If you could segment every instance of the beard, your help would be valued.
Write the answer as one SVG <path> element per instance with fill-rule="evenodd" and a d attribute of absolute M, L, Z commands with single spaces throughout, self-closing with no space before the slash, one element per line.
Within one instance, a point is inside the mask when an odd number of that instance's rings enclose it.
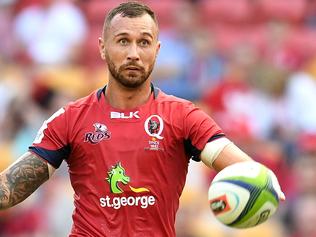
<path fill-rule="evenodd" d="M 106 59 L 109 71 L 114 79 L 119 83 L 125 87 L 128 88 L 137 88 L 143 84 L 149 77 L 152 72 L 154 65 L 154 61 L 151 65 L 150 63 L 148 70 L 146 71 L 144 67 L 139 66 L 136 61 L 132 61 L 128 63 L 122 65 L 118 68 L 115 66 L 113 62 L 108 55 L 106 55 Z M 138 69 L 134 71 L 133 70 L 127 71 L 128 66 L 129 67 L 135 67 Z"/>

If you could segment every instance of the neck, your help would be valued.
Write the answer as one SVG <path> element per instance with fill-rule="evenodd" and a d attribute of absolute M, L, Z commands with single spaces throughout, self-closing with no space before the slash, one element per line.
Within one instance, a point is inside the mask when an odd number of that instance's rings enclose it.
<path fill-rule="evenodd" d="M 141 85 L 140 87 L 134 88 L 127 88 L 113 80 L 109 80 L 105 92 L 105 96 L 111 106 L 118 109 L 132 109 L 137 107 L 147 102 L 151 94 L 151 87 L 150 80 L 148 80 Z"/>

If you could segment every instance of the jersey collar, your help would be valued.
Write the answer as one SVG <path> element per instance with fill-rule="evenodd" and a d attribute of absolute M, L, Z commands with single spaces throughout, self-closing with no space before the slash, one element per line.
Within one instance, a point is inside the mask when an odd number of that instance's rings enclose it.
<path fill-rule="evenodd" d="M 152 82 L 151 84 L 151 91 L 154 95 L 154 99 L 156 99 L 158 95 L 160 90 L 159 88 L 154 86 Z M 105 95 L 106 86 L 108 85 L 103 86 L 105 87 L 99 89 L 97 92 L 97 97 L 98 101 L 99 101 L 103 93 L 104 97 Z"/>

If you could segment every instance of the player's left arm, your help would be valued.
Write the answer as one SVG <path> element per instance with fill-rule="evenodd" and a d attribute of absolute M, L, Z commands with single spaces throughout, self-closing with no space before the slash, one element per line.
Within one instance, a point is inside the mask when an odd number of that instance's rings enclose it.
<path fill-rule="evenodd" d="M 209 167 L 214 169 L 218 172 L 225 168 L 225 167 L 233 164 L 239 162 L 247 161 L 251 161 L 253 159 L 244 152 L 237 146 L 225 137 L 223 137 L 211 142 L 208 142 L 202 151 L 200 157 L 202 162 Z M 276 178 L 274 185 L 278 193 L 280 200 L 285 200 L 285 197 Z"/>

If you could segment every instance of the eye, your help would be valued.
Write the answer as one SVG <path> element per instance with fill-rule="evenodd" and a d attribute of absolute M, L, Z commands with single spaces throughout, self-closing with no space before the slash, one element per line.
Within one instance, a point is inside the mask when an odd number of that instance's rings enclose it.
<path fill-rule="evenodd" d="M 127 39 L 123 38 L 118 41 L 120 45 L 124 46 L 127 45 L 128 42 Z"/>
<path fill-rule="evenodd" d="M 140 45 L 143 47 L 145 47 L 149 45 L 150 45 L 150 44 L 149 40 L 144 39 L 140 41 Z"/>

